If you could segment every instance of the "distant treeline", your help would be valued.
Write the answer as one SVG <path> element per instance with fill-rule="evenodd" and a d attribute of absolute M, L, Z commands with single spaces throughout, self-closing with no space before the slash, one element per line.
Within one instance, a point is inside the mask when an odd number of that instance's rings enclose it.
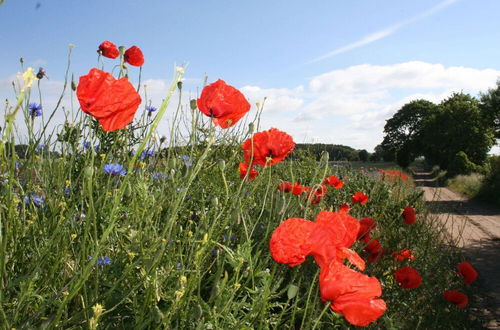
<path fill-rule="evenodd" d="M 304 154 L 314 157 L 319 160 L 323 151 L 328 152 L 329 156 L 329 160 L 338 161 L 378 161 L 382 158 L 375 154 L 371 154 L 366 150 L 357 150 L 351 147 L 342 145 L 330 144 L 317 143 L 311 144 L 307 144 L 300 143 L 296 144 L 294 154 L 292 154 L 292 158 L 301 156 L 305 156 Z"/>

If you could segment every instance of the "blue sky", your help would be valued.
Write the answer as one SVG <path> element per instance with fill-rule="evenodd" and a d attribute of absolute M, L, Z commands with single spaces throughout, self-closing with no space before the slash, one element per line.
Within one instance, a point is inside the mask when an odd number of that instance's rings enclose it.
<path fill-rule="evenodd" d="M 461 89 L 474 95 L 493 86 L 500 75 L 500 22 L 496 16 L 500 11 L 500 0 L 444 0 L 396 1 L 392 0 L 334 1 L 206 1 L 117 1 L 113 0 L 99 1 L 7 0 L 0 8 L 0 61 L 0 96 L 12 98 L 9 82 L 19 70 L 19 57 L 24 57 L 27 65 L 44 66 L 52 84 L 45 90 L 49 93 L 63 80 L 68 44 L 75 44 L 72 60 L 72 70 L 76 77 L 87 73 L 97 62 L 96 48 L 101 41 L 108 40 L 120 45 L 141 47 L 145 55 L 143 78 L 151 88 L 152 102 L 159 102 L 171 76 L 174 63 L 188 62 L 185 87 L 195 94 L 207 73 L 209 82 L 220 78 L 243 91 L 253 104 L 267 95 L 268 101 L 262 117 L 263 128 L 276 127 L 291 133 L 296 141 L 335 143 L 371 150 L 382 140 L 384 123 L 404 103 L 419 96 L 437 102 Z M 106 68 L 110 70 L 115 62 L 105 59 Z"/>

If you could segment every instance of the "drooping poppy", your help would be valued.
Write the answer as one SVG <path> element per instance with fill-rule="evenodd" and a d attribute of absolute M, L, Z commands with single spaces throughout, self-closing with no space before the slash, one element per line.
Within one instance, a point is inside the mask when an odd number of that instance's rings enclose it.
<path fill-rule="evenodd" d="M 129 64 L 133 66 L 142 66 L 144 63 L 144 56 L 141 49 L 136 46 L 132 46 L 125 51 L 124 56 L 124 61 Z"/>
<path fill-rule="evenodd" d="M 288 193 L 288 192 L 292 192 L 293 186 L 292 182 L 284 181 L 278 185 L 278 190 Z"/>
<path fill-rule="evenodd" d="M 344 182 L 341 180 L 336 176 L 331 176 L 326 178 L 325 178 L 323 182 L 324 183 L 333 187 L 336 189 L 341 189 L 343 186 Z"/>
<path fill-rule="evenodd" d="M 328 265 L 333 258 L 339 261 L 342 259 L 338 253 L 343 249 L 347 249 L 355 242 L 360 223 L 356 219 L 349 215 L 344 213 L 338 213 L 326 211 L 321 211 L 317 216 L 315 221 L 316 226 L 310 237 L 311 243 L 311 255 L 313 255 L 317 264 L 321 267 Z M 364 263 L 360 257 L 353 251 L 354 254 L 344 251 L 344 255 L 354 264 L 358 264 L 360 269 L 364 270 Z"/>
<path fill-rule="evenodd" d="M 113 59 L 117 58 L 119 56 L 119 52 L 117 46 L 111 42 L 109 41 L 104 41 L 99 45 L 98 49 L 98 53 L 105 57 Z"/>
<path fill-rule="evenodd" d="M 405 289 L 414 289 L 419 287 L 422 283 L 422 278 L 416 269 L 415 269 L 411 267 L 401 267 L 395 272 L 394 276 L 396 281 Z"/>
<path fill-rule="evenodd" d="M 227 84 L 222 80 L 220 79 L 215 82 L 204 87 L 200 97 L 197 101 L 198 109 L 204 114 L 212 118 L 214 125 L 226 128 L 233 126 L 249 111 L 251 106 L 242 93 L 237 89 Z"/>
<path fill-rule="evenodd" d="M 413 261 L 415 258 L 413 254 L 411 249 L 402 249 L 404 250 L 400 250 L 392 252 L 391 254 L 397 262 L 398 261 L 403 261 L 407 259 L 411 261 Z"/>
<path fill-rule="evenodd" d="M 468 303 L 468 296 L 456 290 L 447 290 L 442 293 L 445 300 L 452 303 L 456 305 L 460 308 L 464 308 L 466 307 Z"/>
<path fill-rule="evenodd" d="M 295 144 L 291 136 L 275 128 L 269 130 L 255 133 L 252 138 L 247 139 L 242 145 L 242 148 L 244 152 L 244 158 L 246 162 L 252 161 L 252 163 L 267 167 L 282 161 L 287 155 L 293 151 Z"/>
<path fill-rule="evenodd" d="M 239 164 L 240 178 L 241 179 L 243 180 L 247 174 L 248 170 L 248 164 L 240 162 Z M 252 180 L 260 173 L 252 167 L 251 166 L 250 172 L 248 178 L 248 180 Z"/>
<path fill-rule="evenodd" d="M 353 270 L 339 262 L 334 260 L 326 267 L 322 267 L 320 275 L 320 286 L 321 296 L 323 301 L 331 301 L 331 309 L 336 312 L 344 315 L 347 321 L 352 324 L 358 326 L 365 326 L 378 319 L 386 310 L 386 305 L 385 301 L 379 298 L 382 293 L 380 282 L 375 277 L 371 277 Z"/>
<path fill-rule="evenodd" d="M 310 254 L 311 248 L 309 241 L 309 236 L 315 227 L 315 223 L 311 221 L 299 218 L 289 218 L 281 223 L 275 230 L 272 235 L 270 241 L 270 251 L 273 258 L 276 262 L 288 264 L 289 266 L 293 267 L 298 265 L 305 261 L 306 257 Z"/>
<path fill-rule="evenodd" d="M 140 96 L 127 78 L 123 77 L 117 80 L 110 74 L 98 69 L 92 68 L 87 75 L 80 77 L 77 91 L 77 95 L 82 111 L 91 115 L 98 120 L 104 131 L 112 131 L 124 128 L 133 121 L 134 116 L 141 102 Z"/>
<path fill-rule="evenodd" d="M 349 322 L 355 325 L 366 325 L 372 322 L 382 315 L 386 309 L 385 301 L 378 298 L 381 294 L 381 286 L 376 278 L 366 276 L 351 269 L 342 263 L 343 259 L 347 259 L 352 264 L 361 270 L 365 269 L 365 263 L 357 253 L 349 248 L 355 241 L 359 228 L 359 223 L 356 219 L 345 213 L 337 213 L 326 211 L 321 211 L 314 222 L 305 219 L 293 218 L 288 219 L 281 223 L 277 229 L 273 232 L 270 243 L 271 256 L 278 262 L 295 266 L 303 262 L 308 255 L 312 255 L 317 263 L 321 268 L 320 279 L 320 288 L 323 301 L 332 301 L 331 307 L 335 312 L 343 314 Z"/>
<path fill-rule="evenodd" d="M 459 263 L 458 268 L 458 273 L 462 276 L 464 277 L 464 283 L 468 285 L 476 281 L 478 276 L 478 273 L 470 263 L 466 261 L 464 261 Z"/>
<path fill-rule="evenodd" d="M 415 210 L 412 206 L 409 206 L 405 207 L 402 214 L 404 221 L 407 225 L 412 225 L 416 220 L 416 215 Z"/>
<path fill-rule="evenodd" d="M 358 203 L 362 204 L 360 205 L 365 205 L 368 201 L 368 196 L 361 192 L 356 192 L 352 197 L 351 199 L 353 204 Z"/>

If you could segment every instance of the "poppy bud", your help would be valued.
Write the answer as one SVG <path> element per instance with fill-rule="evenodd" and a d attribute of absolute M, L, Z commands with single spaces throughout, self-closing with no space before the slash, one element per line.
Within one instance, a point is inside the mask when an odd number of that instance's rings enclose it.
<path fill-rule="evenodd" d="M 118 49 L 120 53 L 120 55 L 124 56 L 122 55 L 124 54 L 126 50 L 125 46 L 119 46 Z"/>
<path fill-rule="evenodd" d="M 92 166 L 87 166 L 84 171 L 84 175 L 88 180 L 92 179 L 94 172 L 94 170 Z"/>
<path fill-rule="evenodd" d="M 177 87 L 179 90 L 183 90 L 182 89 L 183 84 L 182 81 L 178 81 L 177 83 Z"/>
<path fill-rule="evenodd" d="M 296 285 L 290 284 L 288 288 L 287 293 L 288 299 L 292 299 L 297 295 L 298 291 L 299 288 Z"/>
<path fill-rule="evenodd" d="M 77 85 L 75 81 L 74 82 L 74 78 L 72 74 L 71 85 L 71 89 L 74 91 L 76 91 L 77 87 Z"/>
<path fill-rule="evenodd" d="M 329 153 L 325 151 L 323 151 L 321 157 L 321 161 L 326 163 L 327 161 L 328 163 L 329 157 Z"/>
<path fill-rule="evenodd" d="M 24 63 L 24 59 L 22 56 L 20 59 L 20 63 L 23 64 Z"/>
<path fill-rule="evenodd" d="M 254 131 L 254 123 L 253 122 L 249 123 L 249 125 L 248 134 L 252 134 Z"/>
<path fill-rule="evenodd" d="M 197 109 L 197 101 L 196 99 L 192 99 L 191 101 L 190 99 L 190 106 L 191 110 L 193 110 Z"/>
<path fill-rule="evenodd" d="M 167 137 L 166 136 L 162 136 L 160 139 L 160 144 L 164 143 L 166 141 Z"/>
<path fill-rule="evenodd" d="M 212 200 L 212 204 L 216 207 L 218 206 L 219 202 L 217 197 L 214 197 Z"/>
<path fill-rule="evenodd" d="M 218 166 L 222 172 L 223 170 L 224 172 L 225 166 L 226 165 L 224 160 L 219 160 L 218 165 Z"/>

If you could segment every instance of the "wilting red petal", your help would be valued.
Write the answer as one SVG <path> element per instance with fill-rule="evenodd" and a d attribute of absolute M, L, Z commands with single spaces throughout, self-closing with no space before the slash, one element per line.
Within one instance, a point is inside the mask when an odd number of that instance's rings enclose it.
<path fill-rule="evenodd" d="M 418 271 L 411 267 L 401 267 L 396 271 L 394 275 L 395 279 L 403 288 L 408 289 L 413 289 L 417 288 L 421 285 L 422 281 L 422 279 Z"/>
<path fill-rule="evenodd" d="M 141 49 L 135 46 L 131 47 L 125 51 L 124 56 L 124 61 L 129 64 L 133 66 L 142 66 L 144 63 L 144 57 L 142 52 Z"/>
<path fill-rule="evenodd" d="M 77 95 L 82 110 L 97 119 L 105 131 L 112 131 L 124 128 L 133 121 L 134 116 L 141 101 L 140 97 L 130 82 L 124 77 L 117 80 L 109 73 L 94 68 L 86 75 L 80 77 L 77 91 Z"/>
<path fill-rule="evenodd" d="M 342 247 L 343 248 L 338 249 L 337 257 L 343 259 L 348 259 L 348 261 L 362 271 L 365 270 L 365 263 L 363 259 L 354 251 L 350 249 Z"/>
<path fill-rule="evenodd" d="M 341 180 L 336 176 L 331 176 L 327 178 L 325 178 L 323 183 L 327 184 L 335 188 L 336 189 L 341 189 L 343 186 L 343 181 Z"/>
<path fill-rule="evenodd" d="M 468 296 L 456 290 L 447 290 L 449 291 L 445 291 L 442 293 L 445 300 L 454 304 L 461 308 L 465 308 L 466 307 L 468 303 Z"/>
<path fill-rule="evenodd" d="M 365 326 L 379 318 L 386 311 L 386 305 L 384 301 L 378 298 L 382 293 L 380 282 L 374 277 L 370 277 L 366 275 L 355 271 L 337 261 L 332 261 L 328 266 L 321 269 L 320 278 L 320 286 L 321 296 L 323 301 L 332 301 L 331 308 L 336 312 L 344 315 L 347 321 L 354 325 L 361 326 Z"/>
<path fill-rule="evenodd" d="M 341 213 L 337 213 L 326 211 L 321 211 L 317 216 L 315 222 L 317 224 L 310 236 L 311 252 L 319 266 L 322 267 L 328 265 L 333 259 L 340 258 L 337 255 L 337 249 L 348 248 L 355 242 L 357 233 L 359 229 L 359 222 L 354 218 L 347 214 Z"/>
<path fill-rule="evenodd" d="M 293 187 L 292 183 L 287 181 L 282 181 L 278 186 L 278 190 L 282 191 L 287 193 L 292 191 Z"/>
<path fill-rule="evenodd" d="M 270 242 L 270 249 L 273 259 L 279 263 L 285 263 L 293 267 L 302 263 L 310 253 L 311 248 L 309 243 L 310 239 L 309 238 L 311 233 L 315 227 L 315 223 L 311 221 L 299 218 L 289 218 L 281 223 L 272 234 Z"/>
<path fill-rule="evenodd" d="M 377 254 L 381 251 L 382 247 L 381 243 L 376 239 L 371 239 L 367 244 L 364 249 L 365 250 L 371 254 Z"/>
<path fill-rule="evenodd" d="M 239 163 L 240 179 L 242 179 L 243 180 L 247 174 L 248 169 L 248 165 L 245 163 Z M 260 173 L 252 167 L 250 171 L 250 173 L 248 177 L 248 180 L 252 180 Z"/>
<path fill-rule="evenodd" d="M 117 47 L 116 46 L 116 45 L 109 41 L 104 41 L 99 45 L 98 50 L 102 56 L 114 59 L 118 57 L 119 56 L 119 52 Z"/>
<path fill-rule="evenodd" d="M 416 220 L 416 215 L 414 207 L 408 206 L 406 207 L 405 207 L 402 214 L 404 221 L 407 225 L 409 225 L 413 224 Z"/>
<path fill-rule="evenodd" d="M 226 128 L 233 126 L 250 110 L 250 104 L 239 90 L 227 84 L 222 80 L 220 79 L 215 82 L 204 87 L 200 97 L 197 101 L 198 109 L 204 114 L 212 118 L 214 125 Z"/>
<path fill-rule="evenodd" d="M 254 164 L 268 167 L 281 161 L 290 153 L 293 151 L 295 144 L 291 136 L 275 128 L 269 130 L 255 133 L 252 138 L 247 139 L 242 145 L 242 150 L 243 148 L 245 162 L 250 163 L 251 159 Z"/>
<path fill-rule="evenodd" d="M 478 273 L 470 263 L 466 261 L 464 261 L 458 264 L 458 273 L 462 276 L 464 277 L 464 283 L 468 285 L 476 281 L 478 276 Z"/>
<path fill-rule="evenodd" d="M 353 204 L 358 203 L 365 205 L 368 201 L 368 196 L 361 192 L 358 192 L 354 194 L 351 199 Z"/>

